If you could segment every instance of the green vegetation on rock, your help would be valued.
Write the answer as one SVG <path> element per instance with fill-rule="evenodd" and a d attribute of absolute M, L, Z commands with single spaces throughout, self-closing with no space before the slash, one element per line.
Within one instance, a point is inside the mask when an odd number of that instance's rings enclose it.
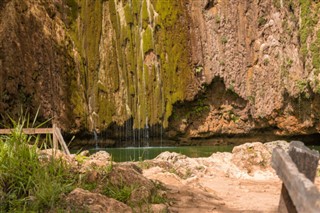
<path fill-rule="evenodd" d="M 312 28 L 313 23 L 312 23 L 310 11 L 311 4 L 311 0 L 300 0 L 301 13 L 300 14 L 301 20 L 301 24 L 299 32 L 300 36 L 301 48 L 301 53 L 304 58 L 306 57 L 308 52 L 307 41 L 309 35 L 310 35 Z"/>
<path fill-rule="evenodd" d="M 80 28 L 75 33 L 78 37 L 77 45 L 84 65 L 81 79 L 86 79 L 82 83 L 86 94 L 83 96 L 96 102 L 91 104 L 87 99 L 87 109 L 94 108 L 99 116 L 99 125 L 103 124 L 103 129 L 114 121 L 120 125 L 126 120 L 133 116 L 134 128 L 143 128 L 146 124 L 151 125 L 162 123 L 166 126 L 168 119 L 172 112 L 172 106 L 176 101 L 183 100 L 187 83 L 193 76 L 189 63 L 189 55 L 185 51 L 187 43 L 187 28 L 180 21 L 179 17 L 185 16 L 185 10 L 180 2 L 170 2 L 142 0 L 133 0 L 130 5 L 127 1 L 110 1 L 102 2 L 92 2 L 86 5 L 84 0 L 79 2 Z M 108 47 L 102 47 L 100 39 L 107 35 L 102 34 L 101 24 L 105 25 L 111 36 Z M 102 62 L 99 56 L 99 44 L 106 52 L 108 58 Z M 103 78 L 98 77 L 102 74 L 97 74 L 102 64 L 105 73 Z M 72 100 L 79 101 L 79 96 L 75 96 Z M 104 23 L 100 22 L 103 15 Z M 101 9 L 103 7 L 109 8 L 107 10 Z M 84 16 L 85 12 L 89 14 Z M 93 23 L 92 20 L 98 20 Z"/>
<path fill-rule="evenodd" d="M 172 105 L 176 102 L 184 99 L 187 85 L 194 77 L 193 71 L 189 63 L 190 55 L 186 52 L 188 41 L 188 29 L 181 21 L 187 18 L 186 9 L 181 2 L 171 1 L 149 0 L 117 1 L 113 0 L 107 1 L 80 0 L 76 1 L 68 0 L 70 11 L 69 15 L 73 25 L 70 31 L 70 35 L 74 41 L 75 47 L 79 54 L 78 61 L 75 68 L 78 72 L 73 72 L 70 95 L 70 99 L 72 103 L 74 115 L 83 119 L 87 128 L 94 127 L 107 128 L 113 121 L 122 126 L 126 120 L 133 118 L 135 128 L 142 128 L 146 125 L 154 125 L 159 124 L 167 126 L 168 120 L 172 113 Z M 101 55 L 101 50 L 105 56 Z M 108 40 L 107 44 L 104 40 Z"/>
<path fill-rule="evenodd" d="M 318 30 L 316 34 L 316 38 L 314 42 L 311 44 L 310 49 L 310 50 L 312 54 L 312 63 L 313 67 L 315 70 L 315 75 L 318 76 L 316 75 L 320 74 L 320 30 Z"/>
<path fill-rule="evenodd" d="M 153 38 L 152 31 L 150 27 L 147 27 L 143 35 L 143 49 L 144 53 L 147 53 L 148 51 L 153 49 L 153 44 L 152 40 Z"/>
<path fill-rule="evenodd" d="M 300 50 L 302 56 L 304 60 L 305 66 L 309 73 L 313 70 L 315 78 L 313 89 L 315 91 L 317 91 L 319 87 L 319 83 L 316 79 L 320 73 L 320 30 L 315 31 L 316 27 L 319 23 L 320 2 L 316 2 L 311 0 L 299 0 L 300 6 L 300 27 L 299 31 L 301 47 Z"/>

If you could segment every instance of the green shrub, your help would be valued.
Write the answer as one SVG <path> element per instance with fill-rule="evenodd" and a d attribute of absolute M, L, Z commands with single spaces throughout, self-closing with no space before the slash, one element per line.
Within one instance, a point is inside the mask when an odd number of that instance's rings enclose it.
<path fill-rule="evenodd" d="M 111 198 L 113 198 L 121 202 L 127 203 L 128 202 L 130 198 L 132 193 L 136 188 L 134 185 L 127 185 L 123 183 L 121 185 L 107 184 L 102 193 L 107 196 Z"/>
<path fill-rule="evenodd" d="M 37 146 L 28 144 L 32 141 L 35 141 L 37 145 L 38 138 L 33 136 L 29 136 L 22 133 L 22 129 L 25 122 L 15 124 L 15 127 L 11 135 L 0 137 L 0 212 L 20 212 L 41 211 L 52 208 L 56 205 L 60 198 L 61 194 L 71 191 L 73 189 L 72 178 L 68 175 L 69 169 L 61 160 L 56 160 L 52 159 L 45 163 L 40 163 L 37 151 Z"/>

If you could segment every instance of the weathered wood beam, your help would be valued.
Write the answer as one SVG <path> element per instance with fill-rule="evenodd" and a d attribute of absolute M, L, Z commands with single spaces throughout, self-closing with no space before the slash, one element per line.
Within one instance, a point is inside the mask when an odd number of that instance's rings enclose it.
<path fill-rule="evenodd" d="M 23 128 L 22 131 L 25 134 L 31 134 L 29 135 L 36 134 L 53 134 L 53 128 Z M 0 134 L 12 134 L 13 131 L 15 131 L 15 129 L 0 129 Z"/>
<path fill-rule="evenodd" d="M 320 194 L 317 188 L 304 174 L 300 173 L 297 167 L 290 157 L 285 151 L 280 148 L 274 148 L 272 156 L 272 166 L 275 170 L 277 174 L 283 182 L 296 208 L 297 212 L 320 213 Z"/>
<path fill-rule="evenodd" d="M 57 128 L 56 124 L 53 124 L 53 134 L 51 135 L 53 135 L 52 139 L 53 145 L 53 149 L 59 149 L 58 140 L 58 139 L 55 133 L 54 133 L 56 128 Z"/>
<path fill-rule="evenodd" d="M 33 135 L 34 134 L 52 134 L 53 136 L 53 147 L 54 149 L 58 149 L 59 148 L 58 144 L 60 143 L 62 150 L 68 155 L 70 155 L 70 152 L 64 140 L 60 130 L 55 124 L 53 124 L 53 128 L 23 128 L 22 131 L 25 134 Z M 0 129 L 0 135 L 7 134 L 12 134 L 13 131 L 15 131 L 15 129 Z"/>
<path fill-rule="evenodd" d="M 53 134 L 55 135 L 59 142 L 63 151 L 66 153 L 64 154 L 70 155 L 70 152 L 65 142 L 61 133 L 60 129 L 56 127 L 54 130 L 54 133 Z"/>

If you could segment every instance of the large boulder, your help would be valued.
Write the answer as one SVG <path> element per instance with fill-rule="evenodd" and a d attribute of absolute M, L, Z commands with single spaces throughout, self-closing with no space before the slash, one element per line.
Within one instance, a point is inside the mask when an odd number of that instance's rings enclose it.
<path fill-rule="evenodd" d="M 119 212 L 123 213 L 132 212 L 131 208 L 125 204 L 114 199 L 110 198 L 107 197 L 98 193 L 93 193 L 89 191 L 80 188 L 76 188 L 67 196 L 66 201 L 68 203 L 70 210 L 76 212 L 109 213 Z"/>
<path fill-rule="evenodd" d="M 195 158 L 190 158 L 184 155 L 173 152 L 169 152 L 167 151 L 158 155 L 154 160 L 154 161 L 157 165 L 161 167 L 164 165 L 163 162 L 169 163 L 169 167 L 166 168 L 167 171 L 172 172 L 179 176 L 179 177 L 183 179 L 187 179 L 194 176 L 197 172 L 203 168 L 204 167 L 200 164 L 198 162 Z"/>
<path fill-rule="evenodd" d="M 112 158 L 110 154 L 104 151 L 99 151 L 88 157 L 84 156 L 81 156 L 81 167 L 80 171 L 82 172 L 86 172 L 91 170 L 95 168 L 100 168 L 107 167 L 111 165 Z"/>
<path fill-rule="evenodd" d="M 259 142 L 256 142 L 252 143 L 248 143 L 238 146 L 234 147 L 232 151 L 232 162 L 240 169 L 245 171 L 249 174 L 252 174 L 257 171 L 261 171 L 272 170 L 271 165 L 271 154 L 268 148 L 263 144 Z"/>
<path fill-rule="evenodd" d="M 46 149 L 42 150 L 38 150 L 38 153 L 40 162 L 44 163 L 48 162 L 53 159 L 58 160 L 60 160 L 64 162 L 72 168 L 76 169 L 78 164 L 73 155 L 68 155 L 61 151 L 62 150 L 52 149 Z"/>
<path fill-rule="evenodd" d="M 156 190 L 155 186 L 153 182 L 142 175 L 140 168 L 133 164 L 121 165 L 120 164 L 114 166 L 107 176 L 108 182 L 109 185 L 116 188 L 122 188 L 125 186 L 133 189 L 129 199 L 129 202 L 135 204 L 150 200 L 152 195 Z"/>
<path fill-rule="evenodd" d="M 286 141 L 282 140 L 279 140 L 270 142 L 264 144 L 267 148 L 272 155 L 272 153 L 274 148 L 278 148 L 277 147 L 281 148 L 287 152 L 289 149 L 289 144 L 291 144 Z"/>
<path fill-rule="evenodd" d="M 167 161 L 173 163 L 177 162 L 179 160 L 188 158 L 187 157 L 187 156 L 173 152 L 166 151 L 161 153 L 153 160 L 158 160 Z"/>

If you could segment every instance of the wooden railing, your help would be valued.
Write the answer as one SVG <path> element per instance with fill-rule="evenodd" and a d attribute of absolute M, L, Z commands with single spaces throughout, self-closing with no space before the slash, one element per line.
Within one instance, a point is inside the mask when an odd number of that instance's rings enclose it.
<path fill-rule="evenodd" d="M 320 194 L 317 188 L 313 183 L 316 176 L 319 158 L 319 153 L 306 147 L 302 142 L 294 141 L 290 143 L 288 154 L 282 148 L 274 148 L 272 156 L 272 166 L 275 170 L 277 174 L 283 182 L 281 192 L 279 207 L 279 213 L 293 213 L 297 212 L 306 213 L 320 213 Z"/>
<path fill-rule="evenodd" d="M 60 128 L 58 128 L 54 123 L 52 128 L 23 128 L 22 131 L 25 134 L 31 135 L 38 134 L 52 134 L 53 142 L 53 148 L 55 149 L 59 149 L 59 143 L 61 148 L 67 155 L 70 155 L 70 152 L 62 136 Z M 14 129 L 0 129 L 0 135 L 7 134 L 11 134 Z"/>

